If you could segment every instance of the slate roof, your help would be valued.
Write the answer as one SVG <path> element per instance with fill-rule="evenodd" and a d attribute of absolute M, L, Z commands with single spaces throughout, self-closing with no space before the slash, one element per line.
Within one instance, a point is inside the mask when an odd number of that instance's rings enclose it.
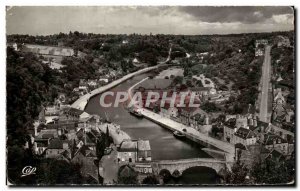
<path fill-rule="evenodd" d="M 253 131 L 255 131 L 258 127 L 259 126 L 249 125 L 248 125 L 250 130 Z"/>
<path fill-rule="evenodd" d="M 247 139 L 250 138 L 255 137 L 255 136 L 254 132 L 249 129 L 247 129 L 242 127 L 241 126 L 235 134 L 235 136 L 239 137 L 243 139 Z"/>
<path fill-rule="evenodd" d="M 138 150 L 141 151 L 150 151 L 151 149 L 149 140 L 140 140 L 137 142 Z"/>
<path fill-rule="evenodd" d="M 275 140 L 275 144 L 287 143 L 287 140 L 284 139 L 277 135 L 276 135 L 270 133 L 266 134 L 266 135 L 264 143 L 266 145 L 273 145 L 274 143 Z"/>
<path fill-rule="evenodd" d="M 273 149 L 267 156 L 266 158 L 270 157 L 273 158 L 278 159 L 279 160 L 284 158 L 284 155 L 277 151 L 278 150 Z"/>
<path fill-rule="evenodd" d="M 136 176 L 137 173 L 135 171 L 132 167 L 128 165 L 123 165 L 125 166 L 121 166 L 119 169 L 119 173 L 118 171 L 119 176 L 124 177 L 129 177 Z"/>
<path fill-rule="evenodd" d="M 124 140 L 121 144 L 119 151 L 122 152 L 126 152 L 130 151 L 128 152 L 133 152 L 137 151 L 137 143 L 136 141 L 128 140 Z"/>
<path fill-rule="evenodd" d="M 81 154 L 87 157 L 96 157 L 96 151 L 95 150 L 91 150 L 88 146 L 84 145 L 77 151 L 77 153 L 75 155 L 80 152 Z"/>
<path fill-rule="evenodd" d="M 88 132 L 84 133 L 84 131 L 82 128 L 76 132 L 76 135 L 78 140 L 82 140 L 85 144 L 89 144 L 89 145 L 97 143 L 96 142 L 97 137 L 91 132 Z"/>
<path fill-rule="evenodd" d="M 35 138 L 38 139 L 48 139 L 56 137 L 58 137 L 57 129 L 42 129 L 39 133 L 37 137 Z"/>
<path fill-rule="evenodd" d="M 269 125 L 270 124 L 262 121 L 257 121 L 257 126 L 262 127 L 263 127 L 267 128 Z"/>
<path fill-rule="evenodd" d="M 41 138 L 46 139 L 54 138 L 54 135 L 52 134 L 45 133 L 47 134 L 43 134 L 42 133 Z"/>
<path fill-rule="evenodd" d="M 63 149 L 63 143 L 65 143 L 70 144 L 68 143 L 70 142 L 61 140 L 58 138 L 53 138 L 55 139 L 51 139 L 49 144 L 48 149 Z"/>

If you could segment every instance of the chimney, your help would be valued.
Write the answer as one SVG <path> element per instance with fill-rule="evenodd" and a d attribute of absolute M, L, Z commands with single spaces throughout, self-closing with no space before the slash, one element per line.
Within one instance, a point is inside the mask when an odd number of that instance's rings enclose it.
<path fill-rule="evenodd" d="M 254 125 L 254 121 L 251 117 L 248 121 L 249 121 L 249 125 L 252 126 Z"/>
<path fill-rule="evenodd" d="M 257 119 L 254 119 L 253 122 L 253 126 L 256 127 L 257 127 Z"/>

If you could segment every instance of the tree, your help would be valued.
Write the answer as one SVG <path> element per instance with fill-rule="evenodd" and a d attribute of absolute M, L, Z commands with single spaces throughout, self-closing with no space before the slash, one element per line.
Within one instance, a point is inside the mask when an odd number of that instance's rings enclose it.
<path fill-rule="evenodd" d="M 44 159 L 46 160 L 41 161 L 37 167 L 36 178 L 38 184 L 47 185 L 51 185 L 64 184 L 62 185 L 69 184 L 81 184 L 83 178 L 80 173 L 80 167 L 78 164 L 74 164 L 67 162 L 63 160 L 48 159 Z"/>
<path fill-rule="evenodd" d="M 105 137 L 104 139 L 105 135 L 103 134 L 101 134 L 101 136 L 100 140 L 97 140 L 96 147 L 96 154 L 98 159 L 101 160 L 101 159 L 104 155 L 104 153 L 106 146 L 107 143 Z"/>
<path fill-rule="evenodd" d="M 204 104 L 200 106 L 201 108 L 202 109 L 207 112 L 214 112 L 219 111 L 219 109 L 216 105 L 215 103 L 207 102 L 204 103 Z"/>
<path fill-rule="evenodd" d="M 8 149 L 7 158 L 7 177 L 9 182 L 13 184 L 35 184 L 35 177 L 33 176 L 29 176 L 25 179 L 20 176 L 22 172 L 22 169 L 26 166 L 36 166 L 37 162 L 30 149 L 24 149 L 18 146 L 19 145 L 15 145 L 13 146 L 8 146 L 7 151 Z"/>
<path fill-rule="evenodd" d="M 110 144 L 110 137 L 108 125 L 107 125 L 105 137 L 105 145 L 107 148 Z"/>
<path fill-rule="evenodd" d="M 177 76 L 173 79 L 173 83 L 176 85 L 177 84 L 182 84 L 183 80 L 183 77 L 181 76 Z"/>
<path fill-rule="evenodd" d="M 225 177 L 225 182 L 228 184 L 245 184 L 246 180 L 246 177 L 249 171 L 249 170 L 245 165 L 244 163 L 243 163 L 238 159 L 236 163 L 235 162 L 230 173 L 229 171 Z"/>
<path fill-rule="evenodd" d="M 169 170 L 165 169 L 164 169 L 160 171 L 159 175 L 163 177 L 163 182 L 166 183 L 170 181 L 172 177 L 172 176 Z"/>
<path fill-rule="evenodd" d="M 144 180 L 143 178 L 142 184 L 153 185 L 158 185 L 159 183 L 159 182 L 156 176 L 152 175 L 149 175 L 151 176 L 147 176 Z"/>
<path fill-rule="evenodd" d="M 189 87 L 193 87 L 192 81 L 191 80 L 187 80 L 186 83 L 187 86 Z"/>
<path fill-rule="evenodd" d="M 292 158 L 285 161 L 286 160 L 277 160 L 272 158 L 268 158 L 255 164 L 251 172 L 251 176 L 253 177 L 255 183 L 262 184 L 271 184 L 287 183 L 293 181 L 295 181 L 295 160 L 292 156 Z"/>
<path fill-rule="evenodd" d="M 126 72 L 127 70 L 127 64 L 125 60 L 122 60 L 121 63 L 121 67 L 122 71 Z"/>

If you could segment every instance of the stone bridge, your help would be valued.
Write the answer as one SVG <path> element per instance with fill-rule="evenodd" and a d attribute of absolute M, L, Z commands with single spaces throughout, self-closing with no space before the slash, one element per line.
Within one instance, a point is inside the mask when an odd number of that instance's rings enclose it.
<path fill-rule="evenodd" d="M 163 170 L 168 170 L 173 176 L 173 174 L 176 170 L 179 171 L 180 175 L 184 172 L 183 171 L 192 167 L 207 167 L 215 170 L 217 174 L 223 169 L 224 171 L 227 167 L 227 169 L 231 170 L 231 164 L 230 162 L 226 162 L 226 160 L 219 160 L 212 158 L 194 158 L 190 159 L 170 160 L 153 161 L 152 164 L 153 169 L 154 173 L 158 174 Z"/>

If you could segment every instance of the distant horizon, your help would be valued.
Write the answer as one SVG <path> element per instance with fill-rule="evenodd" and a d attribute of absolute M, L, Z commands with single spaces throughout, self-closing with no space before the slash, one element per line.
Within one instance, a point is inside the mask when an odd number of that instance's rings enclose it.
<path fill-rule="evenodd" d="M 159 34 L 182 35 L 221 35 L 251 33 L 265 33 L 283 31 L 290 31 L 295 29 L 294 22 L 294 8 L 287 6 L 236 6 L 217 7 L 209 6 L 76 6 L 36 6 L 32 7 L 28 6 L 6 7 L 6 32 L 8 35 L 15 34 L 20 34 L 36 36 L 44 36 L 61 33 L 69 33 L 69 31 L 81 31 L 81 33 L 106 34 L 150 34 L 151 31 L 153 35 Z"/>
<path fill-rule="evenodd" d="M 166 34 L 162 33 L 154 34 L 153 33 L 150 35 L 150 33 L 146 34 L 136 33 L 132 33 L 128 34 L 124 33 L 123 34 L 119 33 L 100 33 L 84 32 L 76 31 L 78 32 L 82 34 L 86 34 L 101 35 L 127 35 L 125 36 L 136 35 L 147 36 L 164 35 L 183 36 L 210 36 L 217 35 L 221 36 L 236 35 L 249 34 L 253 34 L 272 33 L 281 33 L 290 32 L 294 32 L 294 29 L 290 29 L 292 30 L 280 31 L 261 32 L 250 32 L 236 33 L 220 34 L 216 33 L 212 34 Z M 44 36 L 42 37 L 48 36 L 59 35 L 60 33 L 67 34 L 68 36 L 69 32 L 70 32 L 74 33 L 75 31 L 70 31 L 66 33 L 61 32 L 57 33 L 43 35 L 39 35 L 23 34 L 18 33 L 14 34 L 6 34 L 7 36 L 20 35 L 37 36 Z"/>

